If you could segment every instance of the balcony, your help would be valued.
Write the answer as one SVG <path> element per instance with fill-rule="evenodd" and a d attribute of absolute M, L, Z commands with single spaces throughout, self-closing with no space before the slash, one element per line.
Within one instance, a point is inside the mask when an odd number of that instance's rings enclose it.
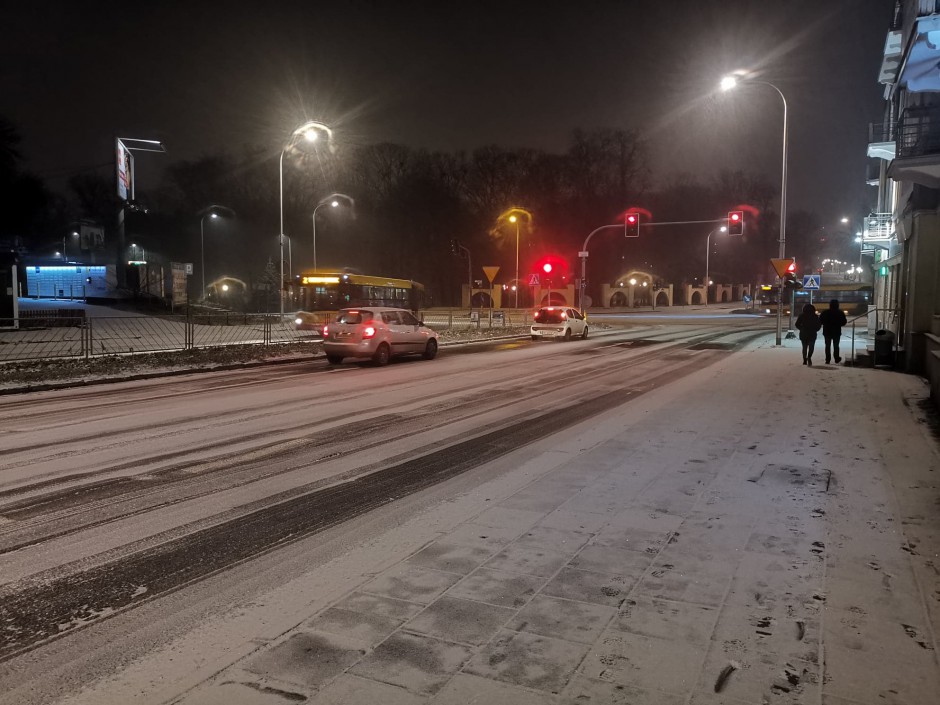
<path fill-rule="evenodd" d="M 889 167 L 888 176 L 899 181 L 909 181 L 932 188 L 940 188 L 940 106 L 919 106 L 905 109 L 896 127 L 896 156 Z"/>
<path fill-rule="evenodd" d="M 896 145 L 893 124 L 889 123 L 870 123 L 869 128 L 868 149 L 867 156 L 873 158 L 878 158 L 890 161 L 894 159 L 896 155 Z"/>
<path fill-rule="evenodd" d="M 895 223 L 893 213 L 872 213 L 864 219 L 862 234 L 863 248 L 865 242 L 872 241 L 884 241 L 891 240 L 895 234 Z"/>

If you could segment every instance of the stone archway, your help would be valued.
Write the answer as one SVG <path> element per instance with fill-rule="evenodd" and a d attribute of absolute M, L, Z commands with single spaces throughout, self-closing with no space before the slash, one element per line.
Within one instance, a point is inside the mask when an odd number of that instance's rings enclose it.
<path fill-rule="evenodd" d="M 545 291 L 541 299 L 540 306 L 566 306 L 568 303 L 562 292 L 553 290 L 551 291 Z"/>
<path fill-rule="evenodd" d="M 730 301 L 730 291 L 726 288 L 721 291 L 720 301 L 723 303 L 726 303 Z"/>
<path fill-rule="evenodd" d="M 691 296 L 690 303 L 692 305 L 700 305 L 703 303 L 703 299 L 701 291 L 696 289 L 691 292 Z"/>
<path fill-rule="evenodd" d="M 665 307 L 671 305 L 671 299 L 669 295 L 666 291 L 662 290 L 657 290 L 655 298 L 655 305 L 659 307 Z"/>
<path fill-rule="evenodd" d="M 494 304 L 493 300 L 489 293 L 484 291 L 477 291 L 473 293 L 471 304 L 471 308 L 493 308 Z"/>
<path fill-rule="evenodd" d="M 615 291 L 610 300 L 610 308 L 623 308 L 627 307 L 628 303 L 626 294 L 621 291 Z"/>

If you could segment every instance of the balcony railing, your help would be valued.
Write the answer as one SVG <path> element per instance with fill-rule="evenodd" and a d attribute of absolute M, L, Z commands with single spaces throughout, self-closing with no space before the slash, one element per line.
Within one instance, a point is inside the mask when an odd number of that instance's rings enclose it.
<path fill-rule="evenodd" d="M 885 122 L 880 123 L 870 123 L 869 128 L 868 143 L 870 144 L 891 142 L 895 141 L 894 124 Z"/>
<path fill-rule="evenodd" d="M 934 106 L 907 108 L 903 113 L 897 127 L 897 158 L 908 158 L 940 154 L 940 107 Z"/>
<path fill-rule="evenodd" d="M 894 236 L 895 230 L 895 225 L 893 213 L 873 213 L 865 218 L 862 234 L 863 241 L 886 240 L 890 240 Z"/>

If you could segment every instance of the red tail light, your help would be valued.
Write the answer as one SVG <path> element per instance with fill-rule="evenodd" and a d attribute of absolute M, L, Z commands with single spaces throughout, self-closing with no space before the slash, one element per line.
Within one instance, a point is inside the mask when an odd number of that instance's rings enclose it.
<path fill-rule="evenodd" d="M 363 331 L 363 339 L 368 339 L 374 337 L 376 330 L 373 326 L 366 326 Z"/>
<path fill-rule="evenodd" d="M 328 325 L 324 325 L 322 329 L 322 335 L 325 339 L 327 337 L 329 332 L 329 328 Z"/>

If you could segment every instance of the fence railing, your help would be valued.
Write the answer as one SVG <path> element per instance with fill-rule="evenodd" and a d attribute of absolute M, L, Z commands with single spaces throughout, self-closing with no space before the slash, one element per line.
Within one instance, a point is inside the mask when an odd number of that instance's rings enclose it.
<path fill-rule="evenodd" d="M 267 345 L 320 341 L 319 331 L 297 331 L 292 317 L 281 318 L 278 314 L 251 314 L 221 313 L 178 315 L 85 317 L 83 310 L 47 310 L 43 311 L 24 311 L 21 317 L 0 319 L 0 362 L 161 352 L 240 345 Z M 427 326 L 438 331 L 506 328 L 528 326 L 531 322 L 531 312 L 484 309 L 423 312 L 419 315 Z M 330 312 L 317 313 L 317 321 L 327 322 L 334 314 Z"/>

